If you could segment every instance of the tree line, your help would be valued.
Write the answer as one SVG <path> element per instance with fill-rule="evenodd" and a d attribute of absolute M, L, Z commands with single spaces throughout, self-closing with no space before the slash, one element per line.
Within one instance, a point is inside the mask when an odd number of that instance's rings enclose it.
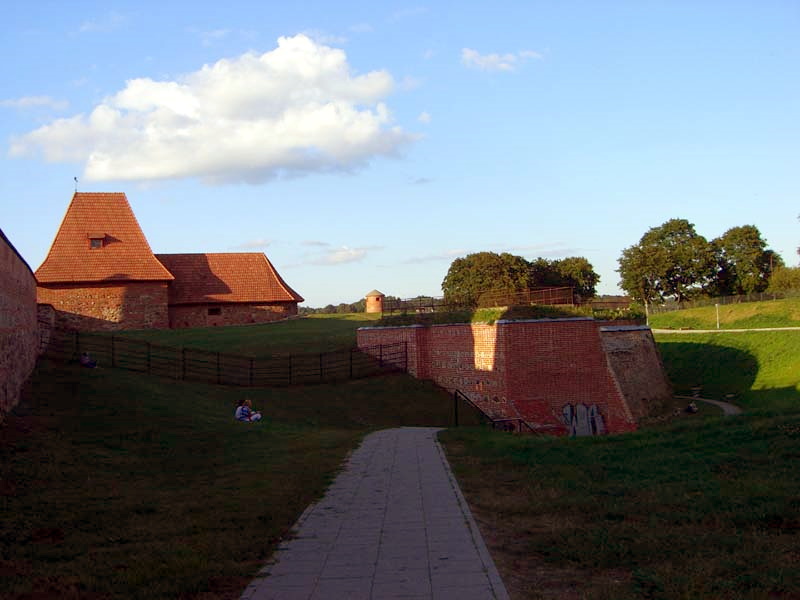
<path fill-rule="evenodd" d="M 668 300 L 683 301 L 699 297 L 713 297 L 763 292 L 768 289 L 772 278 L 791 280 L 794 275 L 791 269 L 787 270 L 780 255 L 768 248 L 758 228 L 753 225 L 736 226 L 728 230 L 721 236 L 709 241 L 695 230 L 695 225 L 684 219 L 672 219 L 659 226 L 649 229 L 636 244 L 623 250 L 617 271 L 621 278 L 620 287 L 636 300 L 643 303 L 662 302 Z"/>

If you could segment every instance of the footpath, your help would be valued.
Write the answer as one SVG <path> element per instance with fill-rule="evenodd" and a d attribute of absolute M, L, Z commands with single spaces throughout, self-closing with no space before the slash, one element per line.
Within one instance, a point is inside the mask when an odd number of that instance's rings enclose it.
<path fill-rule="evenodd" d="M 402 598 L 416 600 L 508 600 L 508 595 L 436 437 L 437 428 L 401 428 L 379 431 L 368 435 L 353 454 L 322 500 L 308 508 L 295 525 L 293 538 L 280 545 L 274 557 L 242 594 L 241 600 L 378 600 Z"/>

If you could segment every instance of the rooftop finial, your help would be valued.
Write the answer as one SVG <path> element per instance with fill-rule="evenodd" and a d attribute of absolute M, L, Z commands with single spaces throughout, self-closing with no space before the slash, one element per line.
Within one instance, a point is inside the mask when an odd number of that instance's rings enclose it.
<path fill-rule="evenodd" d="M 75 186 L 75 193 L 77 193 L 78 185 L 78 179 L 77 177 L 73 177 Z"/>

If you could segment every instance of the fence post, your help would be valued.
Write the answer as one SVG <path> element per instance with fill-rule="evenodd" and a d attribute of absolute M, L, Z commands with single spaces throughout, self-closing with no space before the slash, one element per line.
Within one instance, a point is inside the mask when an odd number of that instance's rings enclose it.
<path fill-rule="evenodd" d="M 350 348 L 349 367 L 349 379 L 353 379 L 353 359 L 354 349 Z"/>
<path fill-rule="evenodd" d="M 75 345 L 74 358 L 78 358 L 80 355 L 80 339 L 79 341 L 80 332 L 76 330 L 75 333 L 74 340 L 75 338 Z"/>
<path fill-rule="evenodd" d="M 111 364 L 112 368 L 116 366 L 115 355 L 115 335 L 112 334 L 111 339 Z"/>
<path fill-rule="evenodd" d="M 383 344 L 379 344 L 379 367 L 383 369 Z"/>
<path fill-rule="evenodd" d="M 404 346 L 404 371 L 408 373 L 408 343 L 409 342 L 405 341 L 403 342 Z"/>
<path fill-rule="evenodd" d="M 323 353 L 319 353 L 319 379 L 321 383 L 323 380 Z"/>
<path fill-rule="evenodd" d="M 150 374 L 151 370 L 151 343 L 147 341 L 147 373 Z"/>
<path fill-rule="evenodd" d="M 217 384 L 221 384 L 221 371 L 220 356 L 220 352 L 216 352 L 217 364 Z"/>
<path fill-rule="evenodd" d="M 182 375 L 181 379 L 184 380 L 186 379 L 186 349 L 184 346 L 181 353 L 182 355 L 182 362 L 181 375 Z"/>
<path fill-rule="evenodd" d="M 290 354 L 288 358 L 288 384 L 291 385 L 292 383 L 292 355 Z"/>
<path fill-rule="evenodd" d="M 458 427 L 458 394 L 456 390 L 453 395 L 453 403 L 454 427 Z"/>
<path fill-rule="evenodd" d="M 254 358 L 251 357 L 249 360 L 249 384 L 252 388 L 253 384 L 253 380 L 254 362 Z"/>

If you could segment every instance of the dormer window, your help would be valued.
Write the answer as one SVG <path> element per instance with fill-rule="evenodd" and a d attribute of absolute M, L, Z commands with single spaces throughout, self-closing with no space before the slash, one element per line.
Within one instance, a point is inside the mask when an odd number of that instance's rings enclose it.
<path fill-rule="evenodd" d="M 105 239 L 105 233 L 90 233 L 86 236 L 89 238 L 89 249 L 99 249 L 103 248 Z"/>

